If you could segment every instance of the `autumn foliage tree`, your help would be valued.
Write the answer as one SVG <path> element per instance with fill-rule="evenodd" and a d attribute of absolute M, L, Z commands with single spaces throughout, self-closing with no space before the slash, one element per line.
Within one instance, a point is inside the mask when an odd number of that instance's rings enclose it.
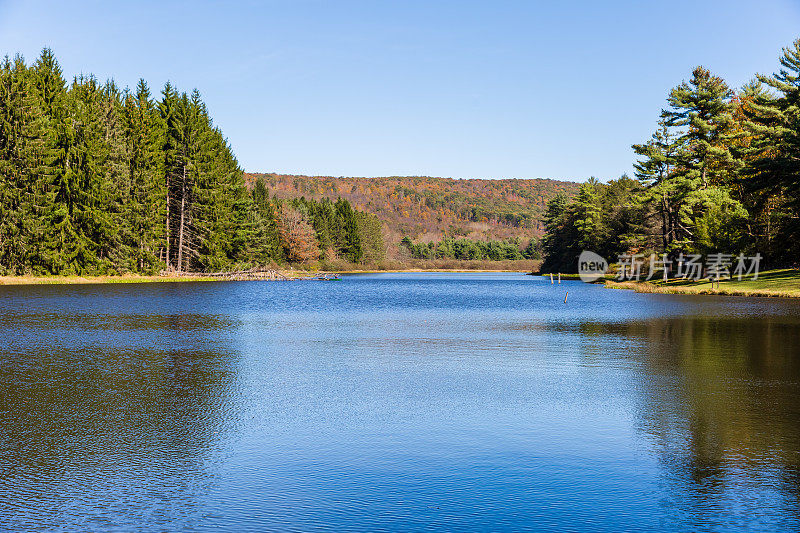
<path fill-rule="evenodd" d="M 301 212 L 283 203 L 277 210 L 277 227 L 286 256 L 290 261 L 302 263 L 319 257 L 319 249 L 316 241 L 314 229 Z"/>

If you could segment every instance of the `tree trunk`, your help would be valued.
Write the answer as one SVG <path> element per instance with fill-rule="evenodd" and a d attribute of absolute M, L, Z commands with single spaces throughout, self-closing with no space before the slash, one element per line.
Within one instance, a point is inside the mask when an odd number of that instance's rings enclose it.
<path fill-rule="evenodd" d="M 672 207 L 667 211 L 668 217 L 668 232 L 667 245 L 671 244 L 675 239 L 675 220 Z"/>
<path fill-rule="evenodd" d="M 184 231 L 185 211 L 186 181 L 186 167 L 184 164 L 183 169 L 183 178 L 181 192 L 180 224 L 179 230 L 178 256 L 177 261 L 177 271 L 180 273 L 182 269 Z"/>
<path fill-rule="evenodd" d="M 170 194 L 169 171 L 166 174 L 166 267 L 168 272 L 171 268 L 170 251 L 170 242 L 171 238 L 170 223 Z"/>
<path fill-rule="evenodd" d="M 668 204 L 666 198 L 666 193 L 662 193 L 662 206 L 661 210 L 662 226 L 662 241 L 664 252 L 666 252 L 669 244 L 669 233 L 670 229 L 669 214 Z"/>

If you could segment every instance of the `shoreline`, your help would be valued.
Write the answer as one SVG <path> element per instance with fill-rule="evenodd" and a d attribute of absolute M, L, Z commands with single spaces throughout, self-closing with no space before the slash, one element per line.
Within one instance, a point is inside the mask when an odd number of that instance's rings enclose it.
<path fill-rule="evenodd" d="M 407 269 L 362 269 L 331 271 L 325 271 L 331 274 L 360 274 L 383 273 L 405 273 L 403 272 L 415 273 L 502 273 L 500 272 L 528 274 L 529 270 L 517 269 L 479 269 L 457 268 L 452 269 L 442 268 L 434 268 L 430 269 L 418 268 L 411 268 Z"/>
<path fill-rule="evenodd" d="M 0 286 L 41 285 L 68 285 L 91 284 L 112 284 L 135 283 L 182 282 L 217 281 L 215 278 L 202 276 L 189 276 L 129 275 L 82 276 L 75 275 L 63 276 L 0 276 Z"/>
<path fill-rule="evenodd" d="M 73 275 L 65 276 L 0 276 L 0 286 L 51 285 L 117 284 L 130 283 L 179 283 L 232 281 L 223 278 L 196 274 L 184 276 L 139 275 L 125 274 L 123 275 L 84 276 Z M 527 270 L 515 269 L 432 269 L 411 268 L 407 269 L 389 269 L 385 270 L 369 269 L 356 269 L 336 271 L 326 271 L 280 270 L 279 273 L 291 279 L 288 281 L 312 279 L 324 274 L 333 275 L 356 274 L 399 273 L 407 272 L 412 273 L 438 272 L 445 273 L 471 273 L 512 272 L 527 273 Z M 270 280 L 256 280 L 260 281 L 272 281 Z"/>
<path fill-rule="evenodd" d="M 628 290 L 644 294 L 713 295 L 749 297 L 800 298 L 800 271 L 788 269 L 761 272 L 758 280 L 721 280 L 718 286 L 712 287 L 711 281 L 703 280 L 699 281 L 671 280 L 667 283 L 647 281 L 619 281 L 607 278 L 601 282 L 607 289 Z M 194 273 L 186 276 L 139 275 L 135 274 L 93 276 L 0 276 L 0 286 L 65 285 L 111 284 L 128 283 L 178 283 L 230 281 L 223 278 Z M 531 274 L 529 270 L 504 268 L 492 269 L 449 268 L 412 268 L 403 269 L 379 269 L 307 270 L 289 269 L 277 271 L 290 281 L 303 280 L 313 280 L 322 275 L 340 275 L 394 273 L 508 273 Z M 577 274 L 562 274 L 562 280 L 580 279 Z M 550 274 L 537 274 L 547 278 Z"/>

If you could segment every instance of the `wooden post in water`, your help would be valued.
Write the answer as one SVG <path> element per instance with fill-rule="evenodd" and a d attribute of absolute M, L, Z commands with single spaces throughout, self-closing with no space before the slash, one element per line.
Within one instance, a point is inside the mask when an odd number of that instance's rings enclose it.
<path fill-rule="evenodd" d="M 558 282 L 560 285 L 561 281 L 561 275 L 559 271 L 558 276 Z"/>
<path fill-rule="evenodd" d="M 564 301 L 565 305 L 567 303 L 568 293 L 568 291 L 565 295 Z"/>
<path fill-rule="evenodd" d="M 552 271 L 550 274 L 550 279 L 552 285 L 554 283 Z"/>

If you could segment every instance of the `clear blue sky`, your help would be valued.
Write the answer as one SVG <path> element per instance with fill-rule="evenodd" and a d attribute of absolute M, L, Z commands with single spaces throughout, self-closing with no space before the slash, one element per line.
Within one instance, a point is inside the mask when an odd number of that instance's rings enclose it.
<path fill-rule="evenodd" d="M 0 0 L 0 52 L 20 52 L 31 62 L 45 45 L 54 49 L 68 78 L 82 71 L 132 87 L 142 76 L 157 94 L 168 79 L 183 90 L 199 89 L 245 170 L 346 176 L 419 175 L 462 177 L 546 177 L 583 180 L 593 174 L 604 181 L 630 171 L 633 158 L 630 145 L 649 137 L 669 89 L 689 75 L 693 66 L 703 64 L 738 88 L 756 72 L 774 72 L 781 48 L 800 36 L 800 4 L 797 0 L 628 2 L 397 1 L 169 2 L 49 2 Z"/>

